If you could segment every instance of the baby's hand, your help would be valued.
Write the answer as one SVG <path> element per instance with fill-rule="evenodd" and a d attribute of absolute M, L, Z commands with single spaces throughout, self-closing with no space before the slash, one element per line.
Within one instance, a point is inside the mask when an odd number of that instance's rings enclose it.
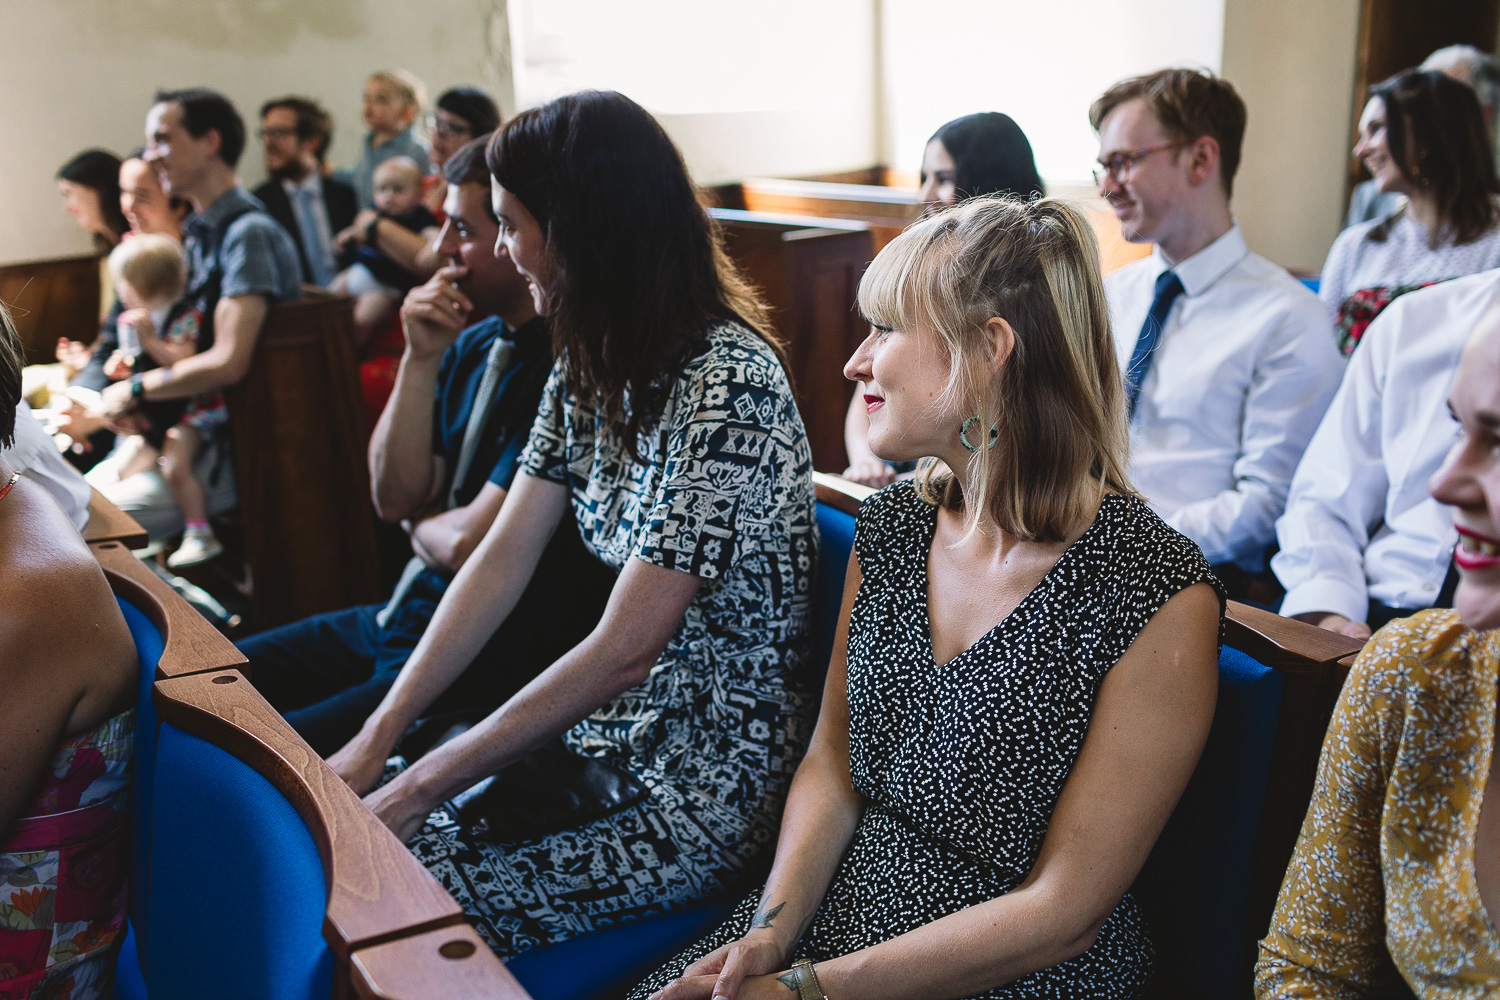
<path fill-rule="evenodd" d="M 139 337 L 146 338 L 157 335 L 149 310 L 144 309 L 131 309 L 122 313 L 118 322 L 133 328 Z"/>
<path fill-rule="evenodd" d="M 117 349 L 105 363 L 104 372 L 111 380 L 118 381 L 130 377 L 134 371 L 135 357 Z"/>
<path fill-rule="evenodd" d="M 59 338 L 56 349 L 56 358 L 68 369 L 71 374 L 75 374 L 83 369 L 87 365 L 92 352 L 90 346 L 77 341 L 70 340 L 66 338 Z"/>

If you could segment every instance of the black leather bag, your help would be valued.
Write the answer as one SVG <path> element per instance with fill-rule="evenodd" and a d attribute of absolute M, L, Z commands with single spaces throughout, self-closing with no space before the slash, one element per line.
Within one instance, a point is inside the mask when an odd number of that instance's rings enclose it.
<path fill-rule="evenodd" d="M 533 839 L 560 831 L 575 828 L 633 806 L 646 798 L 650 790 L 632 774 L 595 758 L 572 754 L 559 739 L 531 752 L 490 777 L 451 798 L 461 826 L 487 841 L 501 843 Z M 472 724 L 446 716 L 421 721 L 403 740 L 398 751 L 410 762 L 463 732 Z"/>

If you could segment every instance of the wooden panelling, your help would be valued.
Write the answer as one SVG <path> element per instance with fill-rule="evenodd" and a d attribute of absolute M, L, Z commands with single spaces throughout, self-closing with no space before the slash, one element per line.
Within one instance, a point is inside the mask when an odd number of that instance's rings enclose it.
<path fill-rule="evenodd" d="M 263 629 L 319 613 L 374 601 L 380 598 L 357 366 L 350 299 L 323 296 L 274 306 L 267 317 L 248 377 L 228 392 L 238 493 L 243 522 L 255 628 Z"/>
<path fill-rule="evenodd" d="M 871 233 L 865 224 L 842 220 L 822 220 L 711 208 L 725 235 L 726 249 L 764 294 L 773 309 L 773 321 L 785 342 L 798 403 L 808 434 L 816 470 L 841 472 L 847 465 L 843 443 L 843 422 L 854 385 L 842 375 L 843 366 L 866 334 L 867 327 L 854 307 L 859 279 L 871 256 Z"/>
<path fill-rule="evenodd" d="M 0 301 L 9 306 L 25 348 L 25 364 L 54 362 L 56 342 L 60 337 L 91 344 L 98 336 L 101 313 L 100 257 L 86 256 L 0 266 Z"/>

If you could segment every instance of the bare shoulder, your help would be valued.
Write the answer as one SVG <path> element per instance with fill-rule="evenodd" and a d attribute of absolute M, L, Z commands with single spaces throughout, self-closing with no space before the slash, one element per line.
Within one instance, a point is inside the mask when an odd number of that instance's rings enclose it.
<path fill-rule="evenodd" d="M 129 633 L 100 566 L 64 514 L 40 488 L 23 480 L 3 502 L 6 509 L 0 510 L 0 646 L 0 677 L 25 669 L 64 669 L 73 662 L 118 661 L 132 649 Z"/>

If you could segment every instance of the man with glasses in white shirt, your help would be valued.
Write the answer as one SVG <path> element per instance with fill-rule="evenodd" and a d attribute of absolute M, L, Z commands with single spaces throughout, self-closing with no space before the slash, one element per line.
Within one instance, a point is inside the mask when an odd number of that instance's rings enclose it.
<path fill-rule="evenodd" d="M 1160 515 L 1197 543 L 1234 594 L 1243 594 L 1249 575 L 1263 570 L 1293 472 L 1339 382 L 1343 367 L 1326 314 L 1315 295 L 1283 269 L 1250 252 L 1230 211 L 1231 184 L 1239 162 L 1245 121 L 1245 106 L 1230 84 L 1204 71 L 1170 69 L 1117 83 L 1091 106 L 1090 119 L 1100 138 L 1098 186 L 1118 217 L 1125 240 L 1155 243 L 1153 254 L 1105 277 L 1105 284 L 1130 413 L 1132 479 Z"/>
<path fill-rule="evenodd" d="M 1465 342 L 1500 296 L 1500 270 L 1490 270 L 1399 297 L 1373 321 L 1350 361 L 1344 381 L 1316 432 L 1294 477 L 1286 510 L 1276 527 L 1281 548 L 1271 566 L 1288 591 L 1280 612 L 1360 639 L 1386 623 L 1428 607 L 1450 607 L 1458 578 L 1451 561 L 1458 538 L 1450 512 L 1430 496 L 1427 486 L 1461 431 L 1448 409 L 1447 400 Z"/>

